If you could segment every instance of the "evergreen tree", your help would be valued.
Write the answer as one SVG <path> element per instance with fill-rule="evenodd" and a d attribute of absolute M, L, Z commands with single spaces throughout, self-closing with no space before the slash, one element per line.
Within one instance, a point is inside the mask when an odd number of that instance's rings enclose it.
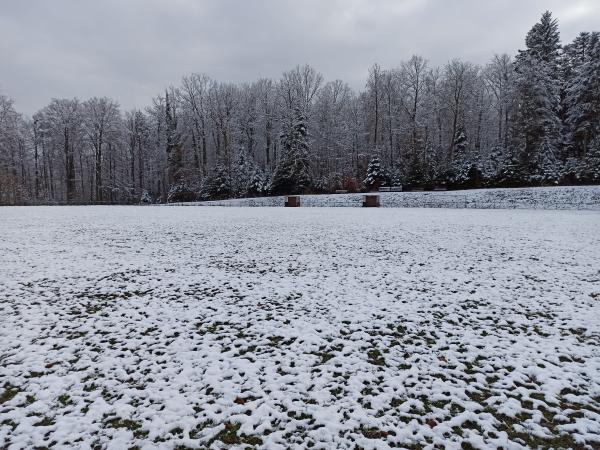
<path fill-rule="evenodd" d="M 251 177 L 255 170 L 251 160 L 248 156 L 245 149 L 242 145 L 238 151 L 237 157 L 235 163 L 232 173 L 232 186 L 233 194 L 238 197 L 243 197 L 247 195 L 249 188 L 249 184 L 251 181 Z"/>
<path fill-rule="evenodd" d="M 555 161 L 561 145 L 561 124 L 559 116 L 560 104 L 560 82 L 559 73 L 560 39 L 557 21 L 553 19 L 550 12 L 544 12 L 541 21 L 530 30 L 526 38 L 526 50 L 520 51 L 515 64 L 518 101 L 519 101 L 518 126 L 523 140 L 521 156 L 522 163 L 533 174 L 540 175 L 549 168 L 543 165 Z"/>
<path fill-rule="evenodd" d="M 148 191 L 147 190 L 143 190 L 140 197 L 140 203 L 143 204 L 151 204 L 152 202 L 152 198 Z"/>
<path fill-rule="evenodd" d="M 527 185 L 527 175 L 521 162 L 517 159 L 511 156 L 510 156 L 501 162 L 497 176 L 495 177 L 494 184 L 499 187 L 518 187 Z"/>
<path fill-rule="evenodd" d="M 453 181 L 459 184 L 465 183 L 468 178 L 468 172 L 470 168 L 471 162 L 467 151 L 468 147 L 468 140 L 465 131 L 463 127 L 459 127 L 456 132 L 454 138 L 455 157 L 452 163 L 452 174 Z"/>
<path fill-rule="evenodd" d="M 467 150 L 468 146 L 468 140 L 465 131 L 463 127 L 458 127 L 454 139 L 454 145 L 455 149 L 458 154 L 465 154 Z"/>
<path fill-rule="evenodd" d="M 526 53 L 534 57 L 547 65 L 554 72 L 550 75 L 557 77 L 559 69 L 559 59 L 561 46 L 557 20 L 553 19 L 550 11 L 547 11 L 542 14 L 541 21 L 534 25 L 527 35 L 525 41 L 527 49 L 519 53 Z"/>
<path fill-rule="evenodd" d="M 270 184 L 267 175 L 258 168 L 257 167 L 251 177 L 247 192 L 249 196 L 260 196 L 267 195 L 270 190 Z"/>
<path fill-rule="evenodd" d="M 588 183 L 593 183 L 595 184 L 600 183 L 600 135 L 595 138 L 595 140 L 591 143 L 589 152 L 586 155 L 583 162 L 584 164 L 584 168 L 581 174 L 581 181 Z"/>
<path fill-rule="evenodd" d="M 231 197 L 233 191 L 232 186 L 232 181 L 226 166 L 222 164 L 218 164 L 208 176 L 204 179 L 201 187 L 200 196 L 203 199 L 225 199 Z"/>
<path fill-rule="evenodd" d="M 283 131 L 280 137 L 282 152 L 273 176 L 272 185 L 272 192 L 279 195 L 290 194 L 299 194 L 304 192 L 311 186 L 311 180 L 309 164 L 309 151 L 306 119 L 300 109 L 296 107 L 293 122 L 287 129 Z"/>
<path fill-rule="evenodd" d="M 591 35 L 598 33 L 581 32 L 573 41 L 573 42 L 564 46 L 561 62 L 562 76 L 565 81 L 570 82 L 574 76 L 576 71 L 586 60 L 589 53 L 589 48 Z"/>
<path fill-rule="evenodd" d="M 469 142 L 463 127 L 458 127 L 454 140 L 455 155 L 449 177 L 451 183 L 456 187 L 480 187 L 482 175 L 477 161 L 469 151 Z"/>
<path fill-rule="evenodd" d="M 565 102 L 567 111 L 566 118 L 570 133 L 570 142 L 572 146 L 574 156 L 585 157 L 594 138 L 600 134 L 600 33 L 582 33 L 569 47 L 569 65 L 571 69 L 570 76 L 567 81 Z"/>
<path fill-rule="evenodd" d="M 385 185 L 387 180 L 386 174 L 382 168 L 380 159 L 378 157 L 374 157 L 369 163 L 367 171 L 366 177 L 363 182 L 368 190 L 377 190 L 381 186 Z"/>

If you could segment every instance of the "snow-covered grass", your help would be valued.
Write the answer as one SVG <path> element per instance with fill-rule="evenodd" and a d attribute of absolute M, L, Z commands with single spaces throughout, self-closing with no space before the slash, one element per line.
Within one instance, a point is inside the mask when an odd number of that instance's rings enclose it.
<path fill-rule="evenodd" d="M 445 443 L 447 448 L 599 448 L 600 442 L 600 213 L 594 211 L 284 208 L 37 207 L 0 208 L 0 448 L 68 447 L 77 448 L 310 448 L 420 448 Z"/>
<path fill-rule="evenodd" d="M 512 188 L 447 191 L 415 192 L 379 192 L 382 207 L 413 207 L 446 208 L 505 209 L 549 209 L 600 210 L 600 186 L 568 186 L 562 187 Z M 363 194 L 338 194 L 336 195 L 306 195 L 301 197 L 301 206 L 314 207 L 324 207 L 328 206 L 343 207 L 361 207 Z M 285 197 L 263 197 L 261 198 L 235 199 L 220 201 L 196 202 L 193 205 L 220 206 L 283 206 Z"/>

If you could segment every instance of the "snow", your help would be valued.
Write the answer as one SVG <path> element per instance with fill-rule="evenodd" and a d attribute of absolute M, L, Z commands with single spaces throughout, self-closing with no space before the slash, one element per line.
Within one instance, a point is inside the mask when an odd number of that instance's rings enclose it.
<path fill-rule="evenodd" d="M 379 192 L 382 207 L 401 207 L 458 208 L 493 209 L 557 209 L 600 210 L 600 186 L 571 186 L 567 187 L 521 188 L 486 189 L 453 191 L 407 192 Z M 301 199 L 301 206 L 318 207 L 330 206 L 341 207 L 361 207 L 363 194 L 356 194 L 318 195 L 304 195 Z M 235 199 L 220 201 L 195 202 L 191 205 L 222 206 L 282 206 L 284 202 L 284 197 L 263 197 L 261 198 Z"/>
<path fill-rule="evenodd" d="M 479 448 L 575 447 L 598 448 L 600 441 L 600 212 L 588 211 L 438 209 L 248 208 L 89 206 L 0 208 L 0 447 L 14 449 L 47 446 L 82 448 L 207 448 L 351 448 L 430 447 L 460 448 L 468 443 Z"/>

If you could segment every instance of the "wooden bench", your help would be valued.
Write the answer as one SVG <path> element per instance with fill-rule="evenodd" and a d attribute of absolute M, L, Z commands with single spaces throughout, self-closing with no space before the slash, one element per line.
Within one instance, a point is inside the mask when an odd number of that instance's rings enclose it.
<path fill-rule="evenodd" d="M 287 196 L 284 205 L 286 207 L 300 207 L 300 196 Z"/>
<path fill-rule="evenodd" d="M 380 207 L 380 199 L 379 195 L 370 195 L 368 194 L 363 196 L 363 201 L 362 206 L 365 207 Z"/>
<path fill-rule="evenodd" d="M 298 195 L 288 195 L 285 199 L 285 201 L 284 206 L 288 208 L 296 208 L 300 206 L 300 196 Z"/>

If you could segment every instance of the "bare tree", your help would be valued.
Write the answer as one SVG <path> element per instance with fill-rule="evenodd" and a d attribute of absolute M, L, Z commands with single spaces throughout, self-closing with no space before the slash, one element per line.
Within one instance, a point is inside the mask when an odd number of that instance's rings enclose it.
<path fill-rule="evenodd" d="M 95 202 L 101 202 L 104 200 L 103 195 L 103 149 L 106 144 L 114 144 L 119 137 L 122 129 L 122 124 L 119 106 L 117 102 L 106 97 L 99 98 L 95 97 L 84 102 L 82 106 L 83 120 L 83 124 L 87 140 L 93 149 L 95 164 Z"/>

